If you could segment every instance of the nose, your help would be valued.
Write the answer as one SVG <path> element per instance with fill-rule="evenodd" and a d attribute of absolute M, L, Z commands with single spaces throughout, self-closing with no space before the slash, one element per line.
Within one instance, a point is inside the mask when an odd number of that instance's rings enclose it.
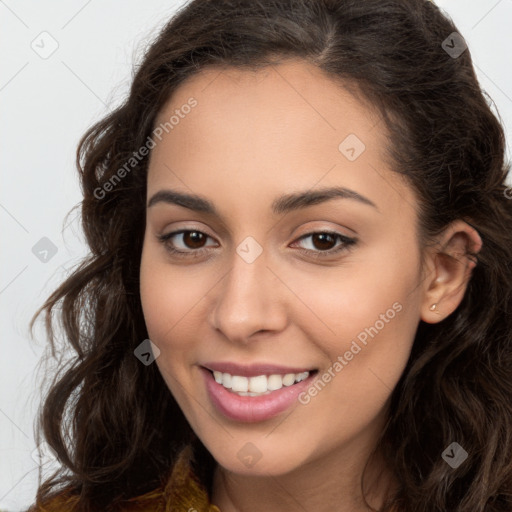
<path fill-rule="evenodd" d="M 230 269 L 215 289 L 217 294 L 213 296 L 213 305 L 209 317 L 210 325 L 231 341 L 239 343 L 249 343 L 257 333 L 268 332 L 279 332 L 285 328 L 287 320 L 286 310 L 283 292 L 285 288 L 276 275 L 267 265 L 265 250 L 252 264 L 247 262 L 234 251 Z"/>

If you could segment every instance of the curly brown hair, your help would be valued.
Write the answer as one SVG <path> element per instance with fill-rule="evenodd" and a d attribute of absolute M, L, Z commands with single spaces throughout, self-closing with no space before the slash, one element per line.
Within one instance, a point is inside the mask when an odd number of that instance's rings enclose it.
<path fill-rule="evenodd" d="M 484 243 L 463 300 L 455 312 L 436 325 L 420 322 L 408 364 L 391 397 L 390 418 L 380 444 L 401 485 L 389 508 L 407 512 L 511 512 L 512 503 L 512 201 L 507 198 L 504 130 L 478 83 L 468 49 L 455 58 L 444 50 L 441 43 L 458 28 L 431 0 L 194 0 L 183 6 L 158 35 L 135 72 L 130 92 L 124 103 L 86 132 L 76 153 L 83 194 L 81 205 L 82 223 L 90 253 L 35 314 L 30 327 L 43 311 L 52 350 L 56 350 L 53 313 L 57 314 L 74 356 L 55 378 L 41 408 L 39 426 L 63 467 L 39 486 L 37 499 L 40 504 L 65 487 L 80 497 L 77 510 L 121 510 L 123 501 L 154 489 L 165 480 L 180 448 L 193 438 L 193 433 L 155 365 L 142 366 L 132 352 L 147 336 L 139 292 L 139 269 L 145 226 L 147 157 L 140 159 L 115 187 L 104 187 L 152 134 L 157 114 L 182 81 L 208 67 L 261 68 L 281 58 L 298 57 L 312 63 L 346 85 L 354 84 L 362 99 L 378 108 L 389 132 L 389 152 L 395 171 L 405 175 L 420 200 L 420 239 L 427 244 L 451 222 L 462 218 L 477 230 Z M 453 470 L 441 459 L 442 450 L 456 438 L 470 455 L 466 463 Z M 207 453 L 201 467 L 212 467 Z"/>

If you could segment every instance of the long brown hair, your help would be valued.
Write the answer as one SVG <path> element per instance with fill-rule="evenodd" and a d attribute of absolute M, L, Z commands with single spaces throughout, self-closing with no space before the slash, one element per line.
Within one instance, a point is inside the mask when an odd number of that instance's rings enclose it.
<path fill-rule="evenodd" d="M 58 316 L 75 356 L 56 377 L 41 409 L 40 424 L 45 438 L 57 455 L 63 469 L 40 485 L 37 498 L 41 503 L 65 486 L 78 496 L 79 510 L 117 510 L 125 499 L 150 491 L 165 481 L 179 448 L 192 439 L 192 432 L 155 365 L 145 366 L 132 353 L 147 336 L 139 295 L 139 268 L 145 225 L 147 158 L 139 159 L 114 187 L 104 187 L 151 136 L 157 113 L 183 80 L 209 66 L 259 68 L 290 57 L 310 61 L 379 109 L 389 134 L 388 153 L 395 171 L 406 176 L 419 199 L 421 243 L 428 243 L 454 219 L 464 219 L 478 231 L 484 243 L 463 300 L 455 312 L 439 324 L 420 323 L 409 362 L 392 395 L 389 422 L 382 438 L 382 449 L 401 486 L 390 505 L 403 512 L 511 512 L 512 497 L 512 201 L 507 199 L 504 131 L 478 83 L 468 49 L 455 56 L 443 44 L 458 28 L 429 0 L 194 0 L 180 9 L 159 34 L 136 70 L 130 92 L 124 104 L 88 130 L 79 144 L 77 159 L 83 193 L 82 224 L 91 253 L 37 311 L 30 326 L 44 310 L 51 347 L 55 346 L 52 312 Z M 467 460 L 455 469 L 442 459 L 443 450 L 456 440 L 468 454 Z"/>

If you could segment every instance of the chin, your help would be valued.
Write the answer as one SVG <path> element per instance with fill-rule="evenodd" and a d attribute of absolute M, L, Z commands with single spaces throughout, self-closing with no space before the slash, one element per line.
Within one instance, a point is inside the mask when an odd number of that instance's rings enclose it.
<path fill-rule="evenodd" d="M 301 443 L 291 443 L 286 447 L 280 446 L 275 446 L 259 437 L 253 441 L 244 441 L 238 442 L 235 440 L 225 447 L 216 447 L 212 450 L 206 443 L 205 445 L 218 464 L 231 473 L 247 476 L 271 476 L 278 477 L 294 471 L 307 463 L 307 458 L 302 447 L 298 451 L 296 447 Z"/>

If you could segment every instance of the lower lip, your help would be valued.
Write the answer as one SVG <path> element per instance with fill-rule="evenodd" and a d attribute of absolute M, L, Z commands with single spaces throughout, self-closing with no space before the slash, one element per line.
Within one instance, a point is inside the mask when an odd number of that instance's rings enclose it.
<path fill-rule="evenodd" d="M 285 411 L 293 405 L 298 399 L 299 394 L 309 387 L 316 373 L 310 374 L 307 379 L 290 386 L 284 386 L 280 389 L 265 395 L 250 397 L 252 396 L 241 396 L 228 390 L 216 382 L 212 373 L 204 368 L 200 368 L 206 383 L 206 388 L 211 401 L 218 411 L 228 418 L 235 421 L 251 423 L 263 421 L 270 419 Z"/>

